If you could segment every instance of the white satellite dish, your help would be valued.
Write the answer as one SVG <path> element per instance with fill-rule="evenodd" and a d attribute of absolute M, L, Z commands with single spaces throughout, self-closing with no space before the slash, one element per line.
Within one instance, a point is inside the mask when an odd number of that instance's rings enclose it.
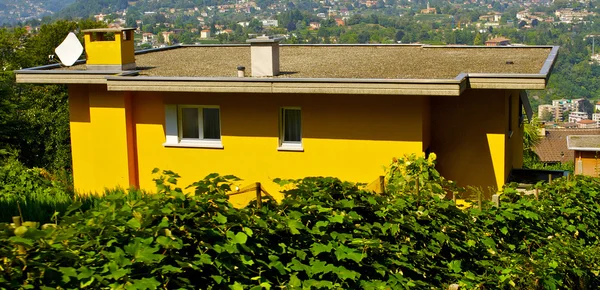
<path fill-rule="evenodd" d="M 63 65 L 68 66 L 72 66 L 79 58 L 83 52 L 83 47 L 79 41 L 76 35 L 71 31 L 64 40 L 55 50 L 55 52 L 58 57 Z"/>

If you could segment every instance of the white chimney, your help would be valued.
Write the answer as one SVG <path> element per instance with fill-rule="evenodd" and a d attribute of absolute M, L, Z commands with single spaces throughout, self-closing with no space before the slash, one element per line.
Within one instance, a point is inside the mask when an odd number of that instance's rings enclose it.
<path fill-rule="evenodd" d="M 251 59 L 252 77 L 269 77 L 279 75 L 279 43 L 280 39 L 264 36 L 253 39 L 246 40 L 251 46 Z"/>

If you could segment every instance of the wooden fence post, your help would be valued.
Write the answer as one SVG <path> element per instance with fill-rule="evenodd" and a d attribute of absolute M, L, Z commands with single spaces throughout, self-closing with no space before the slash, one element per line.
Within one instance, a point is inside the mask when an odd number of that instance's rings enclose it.
<path fill-rule="evenodd" d="M 482 209 L 482 192 L 480 191 L 478 191 L 478 206 L 481 211 Z"/>
<path fill-rule="evenodd" d="M 496 194 L 492 195 L 492 201 L 495 207 L 499 207 L 500 206 L 499 195 L 500 194 Z"/>
<path fill-rule="evenodd" d="M 419 194 L 419 179 L 417 178 L 415 179 L 416 187 L 416 194 Z"/>
<path fill-rule="evenodd" d="M 550 186 L 552 183 L 552 175 L 550 174 L 547 176 L 550 178 L 548 179 L 549 181 Z"/>
<path fill-rule="evenodd" d="M 385 177 L 383 176 L 379 176 L 379 180 L 381 192 L 383 194 L 385 194 Z"/>
<path fill-rule="evenodd" d="M 262 207 L 262 199 L 261 188 L 261 184 L 260 182 L 256 182 L 256 193 L 257 207 L 260 208 Z"/>
<path fill-rule="evenodd" d="M 19 216 L 13 216 L 12 219 L 15 226 L 15 229 L 20 227 L 22 224 L 21 217 Z M 17 245 L 17 251 L 19 255 L 25 255 L 26 253 L 25 247 L 21 245 Z"/>

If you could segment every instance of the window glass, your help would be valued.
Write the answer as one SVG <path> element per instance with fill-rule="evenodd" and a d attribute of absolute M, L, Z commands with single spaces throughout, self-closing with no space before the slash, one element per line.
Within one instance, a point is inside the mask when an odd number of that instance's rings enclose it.
<path fill-rule="evenodd" d="M 199 133 L 198 110 L 197 108 L 182 108 L 181 111 L 182 117 L 181 115 L 182 138 L 196 138 L 196 139 L 200 137 Z"/>
<path fill-rule="evenodd" d="M 221 139 L 220 128 L 219 108 L 203 108 L 203 125 L 204 139 Z"/>
<path fill-rule="evenodd" d="M 283 109 L 283 142 L 301 142 L 301 109 Z"/>

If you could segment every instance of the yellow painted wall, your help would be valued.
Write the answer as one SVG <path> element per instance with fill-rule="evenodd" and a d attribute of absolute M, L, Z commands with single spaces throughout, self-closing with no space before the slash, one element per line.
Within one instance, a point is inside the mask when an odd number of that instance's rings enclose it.
<path fill-rule="evenodd" d="M 269 181 L 275 178 L 302 178 L 308 176 L 334 176 L 349 181 L 369 183 L 384 173 L 383 166 L 389 164 L 392 157 L 408 153 L 422 153 L 422 111 L 425 98 L 409 96 L 385 96 L 369 97 L 359 96 L 278 94 L 270 95 L 244 94 L 204 94 L 136 93 L 134 99 L 140 186 L 145 189 L 154 189 L 151 172 L 154 167 L 173 170 L 182 176 L 181 184 L 186 185 L 198 180 L 210 173 L 233 174 L 245 180 L 240 185 L 247 185 L 259 181 L 266 185 L 267 191 L 273 194 L 280 189 Z M 165 148 L 164 103 L 178 104 L 219 105 L 221 110 L 221 121 L 223 149 L 179 148 Z M 302 107 L 302 131 L 304 152 L 277 152 L 278 140 L 279 109 L 283 106 Z M 240 204 L 253 197 L 252 193 L 234 198 L 234 203 Z"/>
<path fill-rule="evenodd" d="M 438 158 L 437 170 L 448 179 L 457 181 L 459 186 L 474 186 L 482 189 L 489 199 L 490 193 L 489 189 L 495 190 L 504 184 L 506 175 L 505 160 L 507 120 L 506 116 L 507 100 L 504 90 L 479 90 L 468 89 L 459 97 L 431 97 L 431 150 L 437 154 Z"/>
<path fill-rule="evenodd" d="M 133 39 L 124 41 L 122 33 L 115 33 L 115 39 L 111 41 L 91 41 L 91 33 L 86 33 L 84 36 L 86 55 L 86 63 L 89 65 L 118 65 L 131 63 L 135 62 L 134 49 L 134 43 Z"/>
<path fill-rule="evenodd" d="M 71 134 L 73 157 L 74 181 L 75 189 L 80 193 L 103 192 L 106 187 L 113 188 L 119 186 L 128 189 L 130 182 L 128 164 L 129 160 L 126 124 L 126 104 L 125 93 L 115 92 L 107 92 L 105 86 L 97 85 L 71 85 L 69 90 L 70 94 Z"/>

